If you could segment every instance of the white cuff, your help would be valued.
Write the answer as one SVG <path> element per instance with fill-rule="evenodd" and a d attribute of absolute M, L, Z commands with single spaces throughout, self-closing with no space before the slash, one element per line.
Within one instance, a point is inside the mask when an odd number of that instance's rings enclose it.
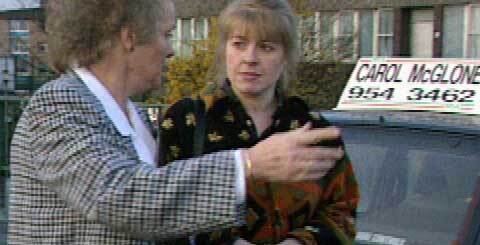
<path fill-rule="evenodd" d="M 236 182 L 237 204 L 242 205 L 240 204 L 245 204 L 246 200 L 246 178 L 245 173 L 244 160 L 242 154 L 242 150 L 237 150 L 233 153 L 235 154 L 236 172 Z"/>

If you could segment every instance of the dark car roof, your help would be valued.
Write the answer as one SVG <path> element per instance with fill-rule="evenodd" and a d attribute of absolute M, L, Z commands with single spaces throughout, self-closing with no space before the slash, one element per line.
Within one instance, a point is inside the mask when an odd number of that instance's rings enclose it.
<path fill-rule="evenodd" d="M 480 116 L 476 115 L 465 115 L 449 113 L 420 112 L 398 111 L 317 111 L 313 113 L 319 113 L 330 122 L 334 125 L 341 126 L 370 126 L 393 127 L 400 127 L 421 129 L 439 131 L 444 131 L 454 133 L 470 134 L 475 135 L 480 135 Z"/>

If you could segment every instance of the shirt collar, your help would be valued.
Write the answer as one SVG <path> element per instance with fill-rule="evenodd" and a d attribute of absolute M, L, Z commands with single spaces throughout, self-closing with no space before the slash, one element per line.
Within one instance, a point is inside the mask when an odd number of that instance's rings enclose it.
<path fill-rule="evenodd" d="M 73 70 L 84 83 L 88 88 L 101 103 L 106 113 L 122 136 L 131 136 L 135 135 L 135 131 L 130 124 L 127 117 L 106 87 L 101 83 L 95 75 L 85 68 L 76 68 Z M 133 104 L 129 99 L 127 107 L 130 112 L 135 109 Z"/>
<path fill-rule="evenodd" d="M 232 102 L 236 103 L 241 104 L 240 100 L 239 99 L 234 92 L 231 86 L 231 81 L 227 78 L 221 87 L 221 91 L 223 92 L 224 96 L 228 97 Z M 274 115 L 278 114 L 283 106 L 285 102 L 286 96 L 277 86 L 275 89 L 275 96 L 277 100 L 277 106 Z"/>

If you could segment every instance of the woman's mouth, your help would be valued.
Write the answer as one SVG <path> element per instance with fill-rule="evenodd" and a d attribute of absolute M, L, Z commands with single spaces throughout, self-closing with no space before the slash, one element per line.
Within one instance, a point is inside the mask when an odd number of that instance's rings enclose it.
<path fill-rule="evenodd" d="M 261 75 L 257 73 L 253 72 L 241 72 L 240 75 L 243 79 L 248 80 L 254 80 L 258 79 Z"/>

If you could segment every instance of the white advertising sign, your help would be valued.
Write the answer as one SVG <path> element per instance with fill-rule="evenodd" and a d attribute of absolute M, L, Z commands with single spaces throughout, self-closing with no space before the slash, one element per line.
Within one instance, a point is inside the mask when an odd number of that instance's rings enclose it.
<path fill-rule="evenodd" d="M 464 59 L 447 59 L 389 58 L 362 58 L 358 62 L 349 80 L 335 109 L 340 110 L 417 110 L 471 114 L 480 114 L 480 60 Z"/>

